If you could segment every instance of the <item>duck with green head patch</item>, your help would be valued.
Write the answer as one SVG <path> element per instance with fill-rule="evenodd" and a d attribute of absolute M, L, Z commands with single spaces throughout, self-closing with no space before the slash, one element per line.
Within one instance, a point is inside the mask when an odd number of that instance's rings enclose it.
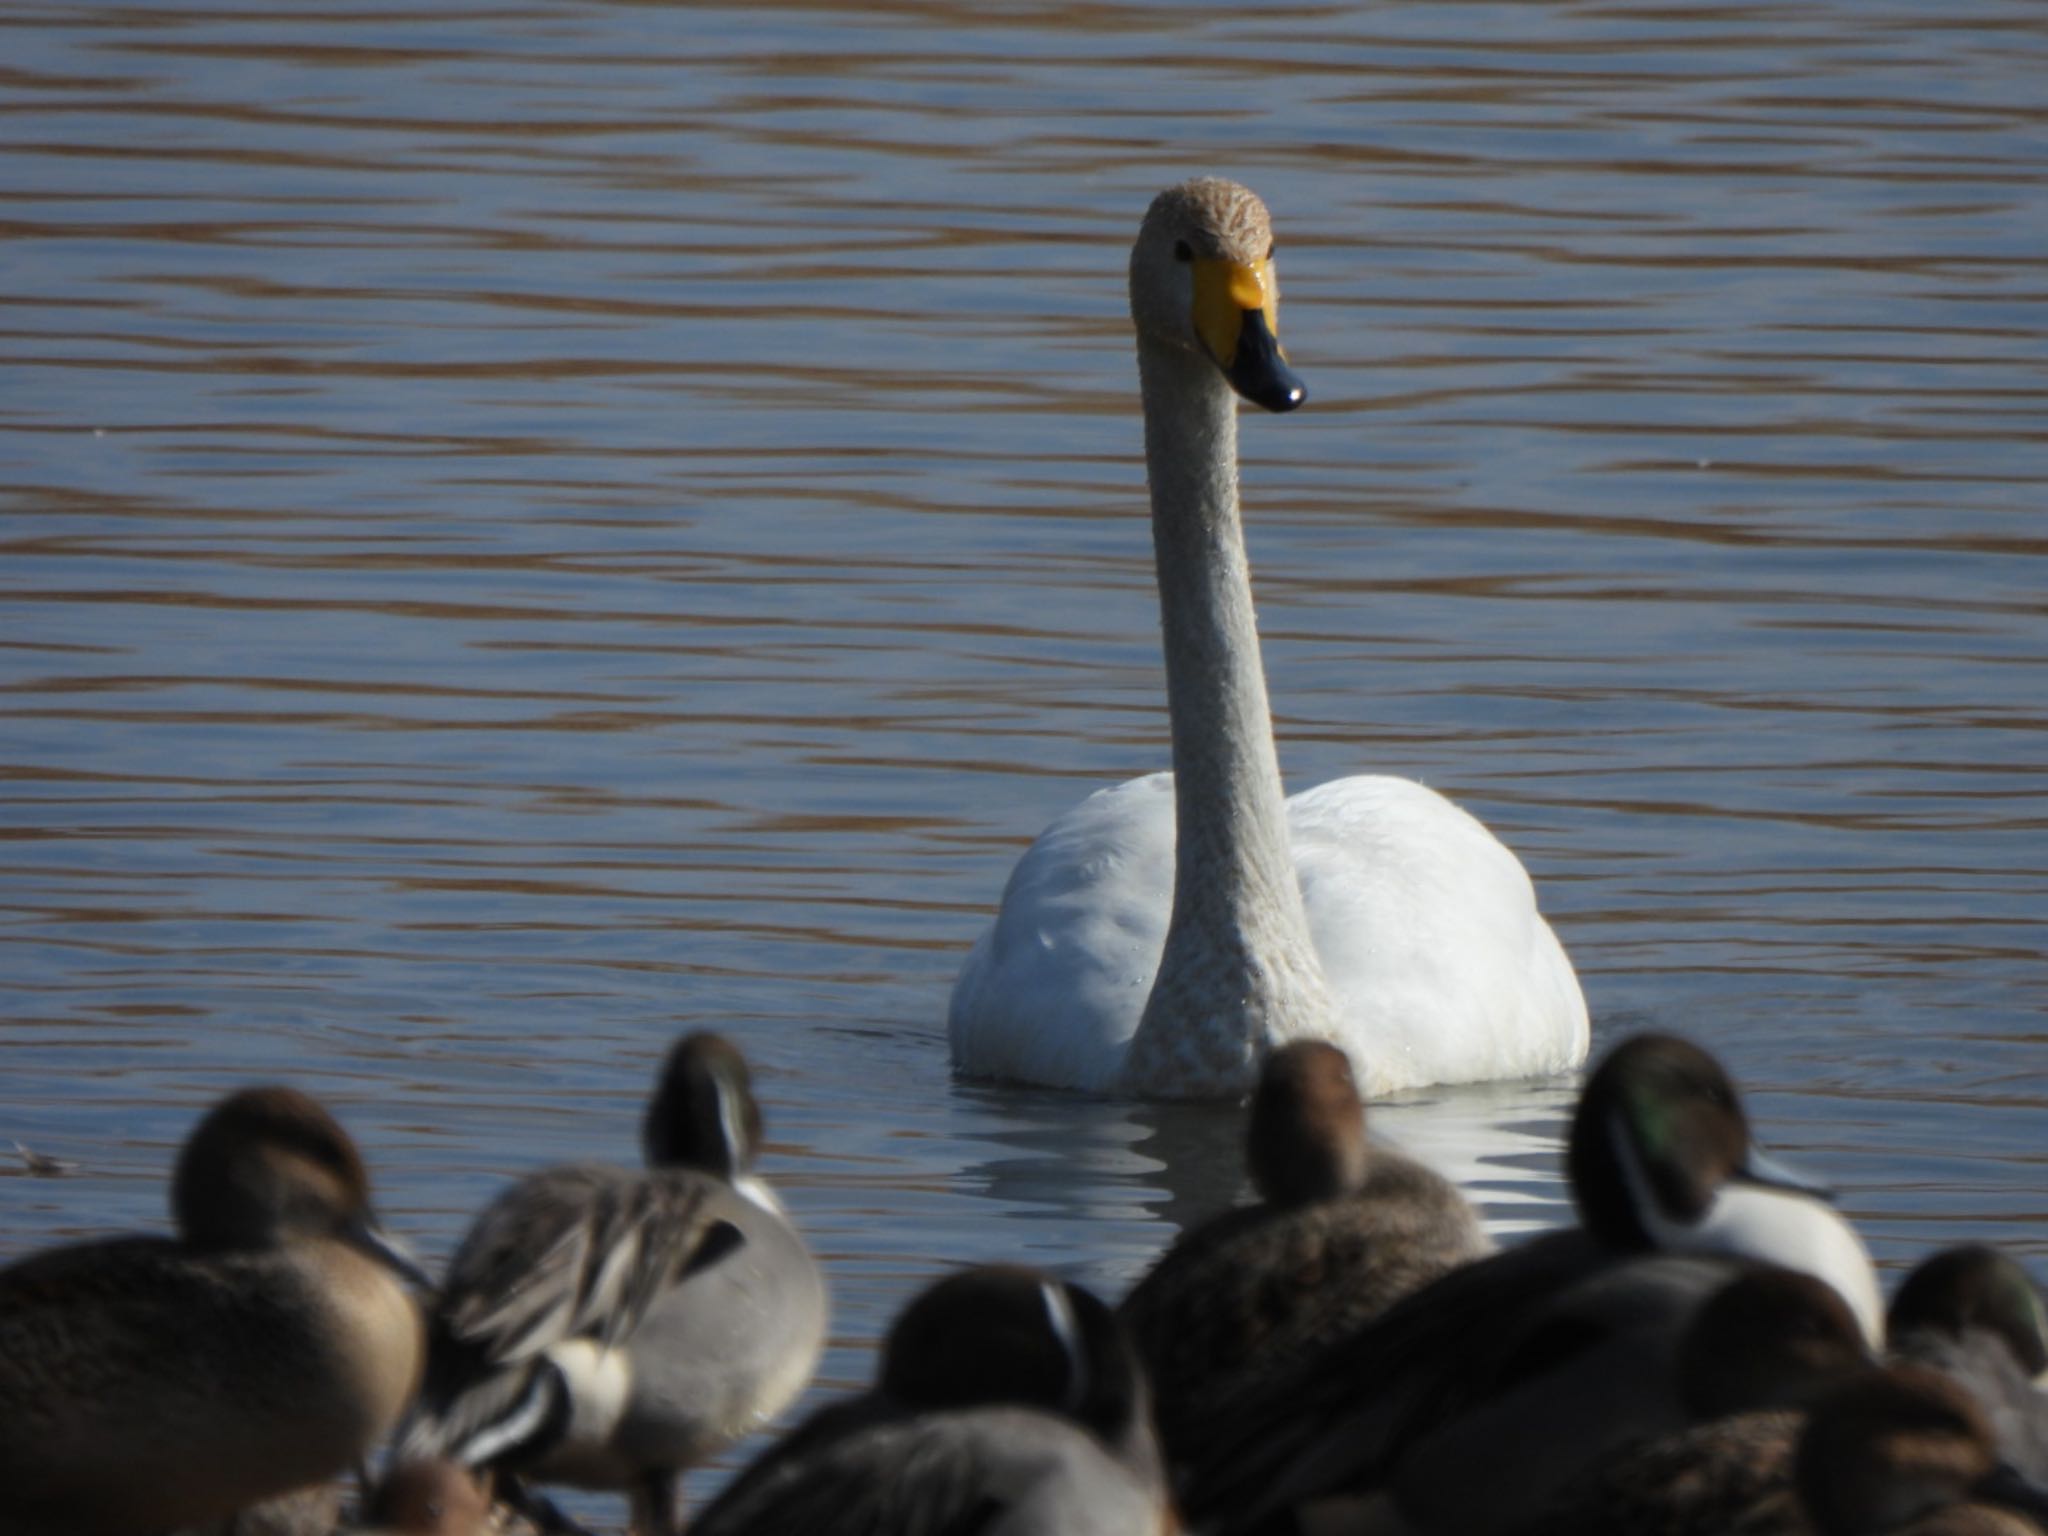
<path fill-rule="evenodd" d="M 1475 1457 L 1500 1458 L 1510 1449 L 1544 1479 L 1606 1449 L 1617 1429 L 1640 1435 L 1655 1420 L 1677 1428 L 1668 1371 L 1682 1332 L 1707 1298 L 1742 1266 L 1766 1262 L 1814 1276 L 1838 1293 L 1868 1344 L 1882 1337 L 1882 1311 L 1871 1263 L 1852 1229 L 1817 1198 L 1787 1187 L 1753 1148 L 1739 1097 L 1725 1071 L 1700 1047 L 1667 1035 L 1639 1035 L 1617 1045 L 1585 1083 L 1570 1127 L 1566 1163 L 1582 1222 L 1452 1270 L 1320 1353 L 1185 1426 L 1176 1445 L 1177 1488 L 1196 1523 L 1250 1527 L 1295 1503 L 1370 1492 L 1406 1468 L 1417 1523 L 1470 1536 L 1527 1517 L 1514 1478 L 1474 1480 L 1459 1471 Z"/>
<path fill-rule="evenodd" d="M 1984 1412 L 2005 1458 L 2027 1476 L 2048 1484 L 2048 1334 L 2048 1313 L 2034 1280 L 2013 1257 L 1989 1246 L 1972 1244 L 1946 1249 L 1924 1260 L 1911 1271 L 1894 1296 L 1888 1314 L 1888 1336 L 1893 1358 L 1938 1370 L 1964 1386 Z"/>
<path fill-rule="evenodd" d="M 1816 1195 L 1816 1187 L 1769 1158 L 1755 1145 L 1734 1082 L 1709 1052 L 1679 1037 L 1646 1033 L 1624 1040 L 1602 1061 L 1583 1089 L 1568 1146 L 1568 1172 L 1582 1220 L 1609 1248 L 1752 1258 L 1813 1274 L 1836 1287 L 1856 1316 L 1873 1348 L 1884 1339 L 1884 1307 L 1868 1252 L 1854 1230 Z"/>

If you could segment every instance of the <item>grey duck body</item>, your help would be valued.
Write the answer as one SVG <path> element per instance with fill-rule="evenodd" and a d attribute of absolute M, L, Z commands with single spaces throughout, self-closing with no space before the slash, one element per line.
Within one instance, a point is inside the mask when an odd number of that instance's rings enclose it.
<path fill-rule="evenodd" d="M 1142 1370 L 1113 1314 L 1089 1293 L 1020 1267 L 993 1266 L 958 1273 L 930 1287 L 897 1319 L 884 1346 L 880 1379 L 869 1392 L 822 1409 L 747 1467 L 693 1525 L 693 1536 L 843 1536 L 884 1531 L 896 1536 L 940 1536 L 965 1531 L 1001 1536 L 1136 1536 L 1179 1529 L 1166 1493 Z"/>
<path fill-rule="evenodd" d="M 480 1215 L 452 1261 L 435 1315 L 426 1387 L 400 1441 L 404 1456 L 437 1457 L 585 1487 L 624 1489 L 632 1495 L 636 1530 L 666 1534 L 674 1524 L 675 1478 L 765 1423 L 803 1389 L 822 1349 L 827 1310 L 822 1274 L 766 1187 L 748 1172 L 760 1137 L 760 1116 L 742 1057 L 723 1039 L 699 1032 L 673 1048 L 644 1124 L 645 1171 L 592 1163 L 546 1168 L 515 1182 Z"/>

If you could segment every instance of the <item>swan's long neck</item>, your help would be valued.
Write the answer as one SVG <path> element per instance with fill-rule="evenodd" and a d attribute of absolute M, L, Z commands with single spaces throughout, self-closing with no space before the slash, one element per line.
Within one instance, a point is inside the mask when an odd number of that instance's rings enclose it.
<path fill-rule="evenodd" d="M 1291 1037 L 1329 1034 L 1330 1002 L 1312 946 L 1286 830 L 1286 814 L 1259 647 L 1237 497 L 1236 398 L 1219 372 L 1200 361 L 1141 337 L 1139 354 L 1175 776 L 1177 835 L 1173 908 L 1161 966 L 1126 1059 L 1126 1086 L 1152 1096 L 1225 1097 L 1247 1089 L 1269 1045 Z"/>

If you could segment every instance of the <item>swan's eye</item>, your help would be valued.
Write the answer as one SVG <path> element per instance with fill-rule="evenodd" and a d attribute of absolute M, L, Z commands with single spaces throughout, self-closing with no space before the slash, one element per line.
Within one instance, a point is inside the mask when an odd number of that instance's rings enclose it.
<path fill-rule="evenodd" d="M 1174 249 L 1174 256 L 1177 261 L 1185 263 L 1193 261 L 1193 253 L 1189 244 L 1184 239 L 1176 242 Z"/>
<path fill-rule="evenodd" d="M 1270 242 L 1264 259 L 1269 262 L 1272 260 L 1277 249 L 1277 241 Z"/>

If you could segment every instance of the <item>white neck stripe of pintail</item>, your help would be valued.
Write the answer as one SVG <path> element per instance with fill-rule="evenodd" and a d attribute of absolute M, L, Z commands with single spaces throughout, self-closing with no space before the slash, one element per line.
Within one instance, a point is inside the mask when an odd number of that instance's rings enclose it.
<path fill-rule="evenodd" d="M 1653 1247 L 1664 1249 L 1683 1246 L 1682 1240 L 1674 1242 L 1669 1234 L 1674 1231 L 1684 1231 L 1683 1224 L 1670 1221 L 1664 1215 L 1625 1119 L 1618 1109 L 1609 1111 L 1607 1120 L 1611 1143 L 1615 1146 L 1627 1197 Z"/>
<path fill-rule="evenodd" d="M 714 1095 L 717 1105 L 721 1140 L 724 1144 L 728 1165 L 724 1171 L 729 1178 L 737 1179 L 745 1166 L 739 1109 L 732 1087 L 723 1073 L 713 1072 Z"/>
<path fill-rule="evenodd" d="M 559 1375 L 545 1368 L 533 1375 L 527 1387 L 507 1415 L 482 1427 L 461 1444 L 449 1449 L 464 1466 L 481 1466 L 522 1445 L 539 1430 L 551 1411 L 554 1394 L 562 1389 Z"/>
<path fill-rule="evenodd" d="M 1069 1365 L 1068 1388 L 1061 1406 L 1063 1411 L 1071 1416 L 1077 1414 L 1086 1397 L 1090 1384 L 1087 1363 L 1081 1344 L 1079 1322 L 1064 1288 L 1056 1281 L 1041 1282 L 1040 1291 L 1050 1325 L 1063 1350 Z"/>
<path fill-rule="evenodd" d="M 2024 1296 L 2027 1312 L 2027 1319 L 2037 1337 L 2048 1338 L 2048 1312 L 2044 1312 L 2042 1299 L 2030 1280 L 2024 1280 Z"/>
<path fill-rule="evenodd" d="M 756 1175 L 746 1174 L 731 1180 L 735 1192 L 763 1210 L 778 1217 L 786 1217 L 787 1211 L 766 1181 Z"/>

